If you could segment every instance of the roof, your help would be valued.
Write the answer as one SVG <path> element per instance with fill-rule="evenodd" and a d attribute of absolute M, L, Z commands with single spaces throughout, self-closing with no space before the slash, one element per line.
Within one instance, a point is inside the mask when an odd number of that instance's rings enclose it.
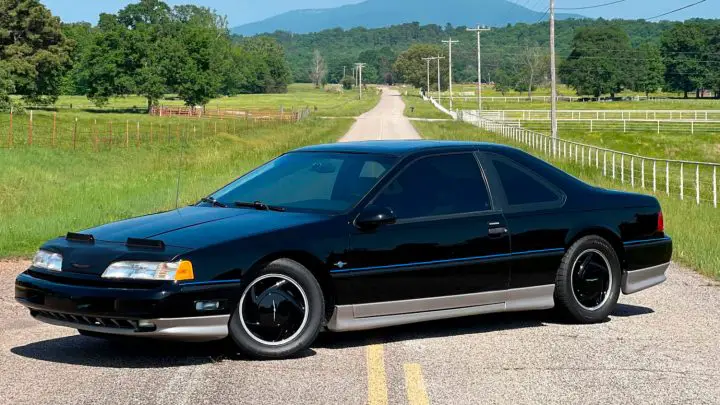
<path fill-rule="evenodd" d="M 347 153 L 367 153 L 386 154 L 400 156 L 428 151 L 444 151 L 476 149 L 482 150 L 499 149 L 505 149 L 505 146 L 489 143 L 454 141 L 412 140 L 399 140 L 397 141 L 372 141 L 340 143 L 309 146 L 296 150 L 304 152 L 324 152 Z"/>

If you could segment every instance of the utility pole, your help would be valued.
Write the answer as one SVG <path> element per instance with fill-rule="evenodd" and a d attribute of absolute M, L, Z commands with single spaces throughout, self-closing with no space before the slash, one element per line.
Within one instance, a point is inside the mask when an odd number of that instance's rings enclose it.
<path fill-rule="evenodd" d="M 343 66 L 343 75 L 342 80 L 344 80 L 346 76 L 346 66 Z"/>
<path fill-rule="evenodd" d="M 455 43 L 459 43 L 459 41 L 455 40 L 454 42 L 450 36 L 449 40 L 444 40 L 441 42 L 446 43 L 447 43 L 449 47 L 449 80 L 450 102 L 450 109 L 452 112 L 453 108 L 453 90 L 452 83 L 453 85 L 452 78 L 452 45 Z"/>
<path fill-rule="evenodd" d="M 438 90 L 438 101 L 440 104 L 441 100 L 441 70 L 440 61 L 445 58 L 438 55 L 435 59 L 437 60 L 437 70 Z"/>
<path fill-rule="evenodd" d="M 468 28 L 467 31 L 477 33 L 477 50 L 478 72 L 478 120 L 482 113 L 482 76 L 481 43 L 480 37 L 482 32 L 490 31 L 490 28 L 482 27 L 479 25 L 475 28 Z"/>
<path fill-rule="evenodd" d="M 356 67 L 359 73 L 358 72 L 358 77 L 360 93 L 360 98 L 362 101 L 362 95 L 363 91 L 362 84 L 362 69 L 367 65 L 364 63 L 355 63 Z"/>
<path fill-rule="evenodd" d="M 430 62 L 436 58 L 433 57 L 430 57 L 426 58 L 422 58 L 422 60 L 426 61 L 427 73 L 427 82 L 426 93 L 429 94 L 430 92 Z"/>
<path fill-rule="evenodd" d="M 555 40 L 555 0 L 550 0 L 550 36 L 551 58 L 551 131 L 553 152 L 553 156 L 557 156 L 558 125 L 557 120 L 557 88 L 556 65 Z"/>

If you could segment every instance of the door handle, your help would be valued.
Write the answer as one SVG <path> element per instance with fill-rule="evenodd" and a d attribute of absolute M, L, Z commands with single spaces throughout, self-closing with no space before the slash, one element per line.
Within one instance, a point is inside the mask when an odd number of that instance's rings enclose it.
<path fill-rule="evenodd" d="M 498 227 L 494 228 L 490 228 L 488 231 L 488 235 L 491 237 L 501 237 L 507 234 L 508 233 L 508 229 L 504 227 Z"/>

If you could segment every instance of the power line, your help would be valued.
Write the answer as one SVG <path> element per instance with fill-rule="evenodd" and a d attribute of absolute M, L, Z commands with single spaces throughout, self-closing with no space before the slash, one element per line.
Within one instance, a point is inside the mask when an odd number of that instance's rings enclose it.
<path fill-rule="evenodd" d="M 598 8 L 607 6 L 624 2 L 627 0 L 618 0 L 614 1 L 590 6 L 562 8 L 557 7 L 556 10 L 581 10 Z"/>
<path fill-rule="evenodd" d="M 647 18 L 645 19 L 647 20 L 651 20 L 669 15 L 670 14 L 687 9 L 696 5 L 706 2 L 708 0 L 701 0 L 696 2 L 679 8 L 659 15 L 653 17 Z"/>

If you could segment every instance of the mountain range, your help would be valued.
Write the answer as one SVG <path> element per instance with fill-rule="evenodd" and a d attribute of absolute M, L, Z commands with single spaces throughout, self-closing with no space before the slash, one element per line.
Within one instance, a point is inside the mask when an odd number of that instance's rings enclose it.
<path fill-rule="evenodd" d="M 233 33 L 247 36 L 278 31 L 284 31 L 301 34 L 336 28 L 348 29 L 360 26 L 366 28 L 378 28 L 410 22 L 418 22 L 422 24 L 435 24 L 440 25 L 451 24 L 455 26 L 473 26 L 477 24 L 495 27 L 518 23 L 534 23 L 547 18 L 547 13 L 537 12 L 506 0 L 368 0 L 361 3 L 346 5 L 334 8 L 297 10 L 284 13 L 259 21 L 235 27 Z M 558 14 L 557 19 L 580 18 L 584 17 L 576 14 Z"/>

